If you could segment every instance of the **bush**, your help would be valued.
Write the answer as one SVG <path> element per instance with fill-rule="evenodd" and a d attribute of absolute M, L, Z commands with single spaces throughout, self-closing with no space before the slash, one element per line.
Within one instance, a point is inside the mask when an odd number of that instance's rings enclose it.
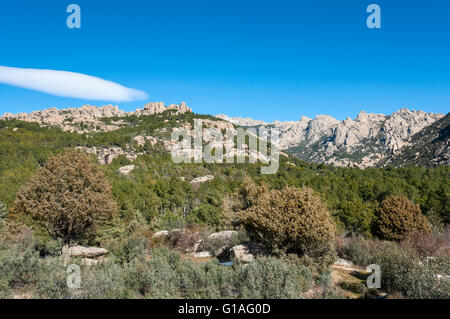
<path fill-rule="evenodd" d="M 180 262 L 180 255 L 176 252 L 172 251 L 167 248 L 161 247 L 153 250 L 150 258 L 146 260 L 134 260 L 126 265 L 126 285 L 146 298 L 154 298 L 158 299 L 165 298 L 180 298 L 180 274 L 176 271 Z"/>
<path fill-rule="evenodd" d="M 447 275 L 449 266 L 448 257 L 443 257 L 431 259 L 427 258 L 421 258 L 418 252 L 414 249 L 410 247 L 402 246 L 394 242 L 385 242 L 377 240 L 369 240 L 354 237 L 341 244 L 339 251 L 340 255 L 351 260 L 356 264 L 365 267 L 371 264 L 376 264 L 380 266 L 381 270 L 381 288 L 391 294 L 395 295 L 399 293 L 408 298 L 450 298 L 450 282 L 446 279 L 439 279 L 437 275 Z"/>
<path fill-rule="evenodd" d="M 301 294 L 308 290 L 312 276 L 311 271 L 307 268 L 302 267 L 290 260 L 272 257 L 262 257 L 247 265 L 239 265 L 237 272 L 237 278 L 236 283 L 237 287 L 237 291 L 239 298 L 265 299 L 282 299 L 301 298 Z"/>
<path fill-rule="evenodd" d="M 223 209 L 210 204 L 201 204 L 191 212 L 188 215 L 187 220 L 194 223 L 213 226 L 213 227 L 217 227 L 221 225 L 224 221 L 223 212 L 222 214 Z"/>
<path fill-rule="evenodd" d="M 343 243 L 340 244 L 338 248 L 338 252 L 341 257 L 351 260 L 354 263 L 363 267 L 366 267 L 371 264 L 376 262 L 377 257 L 376 255 L 384 250 L 387 246 L 391 245 L 395 245 L 395 243 L 386 242 L 378 240 L 379 239 L 368 240 L 361 237 L 352 237 L 350 238 L 346 238 Z"/>
<path fill-rule="evenodd" d="M 94 267 L 84 267 L 82 273 L 83 274 L 81 287 L 79 297 L 85 299 L 118 299 L 133 298 L 137 295 L 128 287 L 126 282 L 129 270 L 122 265 L 112 262 L 107 262 Z"/>
<path fill-rule="evenodd" d="M 49 258 L 45 259 L 40 259 L 39 263 L 40 265 L 39 269 L 36 275 L 36 285 L 38 296 L 39 298 L 52 299 L 65 299 L 73 297 L 74 290 L 70 289 L 67 285 L 67 280 L 68 276 L 67 271 L 67 266 L 65 266 L 61 259 L 57 258 Z M 84 280 L 84 277 L 81 279 Z"/>
<path fill-rule="evenodd" d="M 149 254 L 152 244 L 150 237 L 150 235 L 144 232 L 137 232 L 129 236 L 122 239 L 113 243 L 108 247 L 114 257 L 113 256 L 114 260 L 121 264 L 125 264 L 130 262 L 135 259 L 146 258 Z"/>
<path fill-rule="evenodd" d="M 429 234 L 421 233 L 413 233 L 408 236 L 404 241 L 400 242 L 401 247 L 410 248 L 415 250 L 420 256 L 425 257 L 433 256 L 438 255 L 443 255 L 449 257 L 450 253 L 450 229 L 446 229 L 446 233 Z"/>
<path fill-rule="evenodd" d="M 111 187 L 104 175 L 90 159 L 86 154 L 71 150 L 62 154 L 49 158 L 47 162 L 21 190 L 15 203 L 15 211 L 24 214 L 44 229 L 54 238 L 61 238 L 65 243 L 92 238 L 101 222 L 110 219 L 118 209 L 111 195 Z"/>
<path fill-rule="evenodd" d="M 377 209 L 378 217 L 376 224 L 376 230 L 379 237 L 383 239 L 390 240 L 399 241 L 407 238 L 410 234 L 415 232 L 420 233 L 430 233 L 431 229 L 430 224 L 426 217 L 421 214 L 420 205 L 411 203 L 405 196 L 391 196 L 384 200 Z"/>
<path fill-rule="evenodd" d="M 191 261 L 184 261 L 180 269 L 181 279 L 181 287 L 183 292 L 184 298 L 193 298 L 197 299 L 206 298 L 212 298 L 216 299 L 221 298 L 234 298 L 237 294 L 235 290 L 236 284 L 236 277 L 233 268 L 221 266 L 213 263 L 209 263 L 202 265 L 198 265 Z"/>
<path fill-rule="evenodd" d="M 291 187 L 287 187 L 281 190 L 273 190 L 263 193 L 255 200 L 252 195 L 250 207 L 240 213 L 239 218 L 251 238 L 261 243 L 271 252 L 277 252 L 295 253 L 299 255 L 307 255 L 318 258 L 329 255 L 333 252 L 333 245 L 335 233 L 335 224 L 321 199 L 309 188 L 298 189 Z"/>
<path fill-rule="evenodd" d="M 0 299 L 3 299 L 10 298 L 11 294 L 8 281 L 4 278 L 0 277 Z"/>
<path fill-rule="evenodd" d="M 381 269 L 381 280 L 382 288 L 390 293 L 395 292 L 401 292 L 406 298 L 421 299 L 432 299 L 441 298 L 448 299 L 450 296 L 450 282 L 447 280 L 441 280 L 437 277 L 437 273 L 434 268 L 430 266 L 426 260 L 420 260 L 413 251 L 406 249 L 401 249 L 395 246 L 390 246 L 380 254 L 376 263 L 380 265 Z"/>
<path fill-rule="evenodd" d="M 22 287 L 33 284 L 36 282 L 40 264 L 39 252 L 35 249 L 37 242 L 31 235 L 27 234 L 17 242 L 10 242 L 0 241 L 0 272 L 3 283 L 1 285 L 7 285 L 12 288 L 17 287 Z"/>
<path fill-rule="evenodd" d="M 55 240 L 50 240 L 43 242 L 39 242 L 36 247 L 39 252 L 41 257 L 47 257 L 51 256 L 52 257 L 56 257 L 61 255 L 62 251 L 63 244 L 61 239 L 57 239 Z"/>
<path fill-rule="evenodd" d="M 193 248 L 194 245 L 202 238 L 202 234 L 199 228 L 193 226 L 182 229 L 175 229 L 169 232 L 168 241 L 169 245 L 173 248 L 183 253 Z"/>

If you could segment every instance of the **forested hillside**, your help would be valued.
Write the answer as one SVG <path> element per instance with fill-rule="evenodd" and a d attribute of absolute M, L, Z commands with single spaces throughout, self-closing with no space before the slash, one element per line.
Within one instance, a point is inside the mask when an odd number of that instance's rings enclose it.
<path fill-rule="evenodd" d="M 234 206 L 239 204 L 233 199 L 246 175 L 258 182 L 265 182 L 269 188 L 281 188 L 287 185 L 299 187 L 310 186 L 322 196 L 342 230 L 371 235 L 370 229 L 376 206 L 384 199 L 391 195 L 404 195 L 420 205 L 423 213 L 437 212 L 446 222 L 450 221 L 449 211 L 450 203 L 450 171 L 448 166 L 428 168 L 419 167 L 367 169 L 349 168 L 340 168 L 303 162 L 293 157 L 282 157 L 279 172 L 273 175 L 259 175 L 259 164 L 175 164 L 162 145 L 145 145 L 138 148 L 141 153 L 134 162 L 135 170 L 128 176 L 118 173 L 119 167 L 132 163 L 124 156 L 119 156 L 109 165 L 101 167 L 112 181 L 114 194 L 123 216 L 130 216 L 138 211 L 153 228 L 163 228 L 173 224 L 182 224 L 190 220 L 214 227 L 219 227 L 233 216 Z M 157 136 L 168 135 L 171 128 L 181 122 L 193 122 L 194 113 L 176 114 L 167 113 L 142 117 L 131 116 L 123 119 L 129 124 L 116 131 L 87 134 L 68 133 L 52 127 L 41 127 L 37 124 L 17 121 L 0 121 L 0 198 L 11 208 L 18 190 L 50 156 L 68 147 L 87 146 L 107 147 L 112 146 L 124 147 L 132 142 L 134 136 L 145 133 Z M 193 188 L 189 182 L 197 176 L 214 175 L 214 181 Z M 203 116 L 207 120 L 213 117 Z M 117 119 L 111 118 L 106 121 L 112 121 Z"/>

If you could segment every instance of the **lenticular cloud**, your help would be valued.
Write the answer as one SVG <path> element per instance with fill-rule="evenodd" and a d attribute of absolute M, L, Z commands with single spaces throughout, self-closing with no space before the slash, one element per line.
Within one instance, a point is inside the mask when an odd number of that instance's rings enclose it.
<path fill-rule="evenodd" d="M 0 83 L 6 84 L 47 93 L 58 96 L 82 99 L 91 100 L 122 102 L 128 102 L 136 100 L 146 99 L 147 95 L 145 92 L 125 87 L 119 84 L 99 78 L 83 74 L 64 71 L 60 71 L 40 69 L 29 69 L 0 66 Z"/>

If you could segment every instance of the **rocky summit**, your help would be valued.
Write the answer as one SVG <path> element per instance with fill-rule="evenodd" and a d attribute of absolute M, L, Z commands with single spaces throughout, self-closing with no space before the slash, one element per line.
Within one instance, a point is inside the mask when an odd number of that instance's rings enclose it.
<path fill-rule="evenodd" d="M 376 166 L 386 157 L 400 153 L 403 147 L 407 145 L 410 138 L 423 129 L 444 117 L 444 114 L 427 113 L 404 108 L 390 115 L 368 113 L 361 111 L 355 119 L 348 118 L 342 121 L 337 120 L 330 116 L 324 115 L 318 115 L 314 119 L 303 117 L 298 121 L 276 122 L 263 124 L 255 123 L 251 125 L 250 119 L 231 118 L 221 115 L 217 116 L 223 119 L 229 120 L 238 125 L 244 126 L 267 127 L 277 127 L 280 132 L 280 149 L 307 161 L 318 163 L 331 164 L 337 166 L 356 166 L 362 168 Z"/>
<path fill-rule="evenodd" d="M 30 113 L 21 113 L 15 114 L 9 113 L 5 113 L 0 119 L 15 119 L 30 122 L 35 122 L 44 125 L 57 126 L 66 131 L 81 133 L 92 132 L 105 132 L 114 131 L 120 128 L 123 122 L 119 120 L 106 123 L 100 119 L 105 118 L 121 117 L 135 115 L 137 116 L 152 115 L 171 110 L 180 114 L 193 111 L 183 101 L 179 105 L 173 104 L 165 106 L 163 102 L 154 102 L 147 104 L 141 109 L 129 112 L 119 110 L 118 106 L 107 105 L 99 107 L 87 105 L 77 108 L 59 109 L 55 107 L 41 111 L 34 111 Z"/>
<path fill-rule="evenodd" d="M 424 146 L 433 144 L 434 160 L 427 160 L 430 156 L 422 156 L 421 165 L 431 165 L 448 164 L 448 137 L 443 139 L 443 145 L 424 140 L 436 133 L 437 129 L 425 129 L 438 122 L 440 131 L 448 132 L 448 117 L 444 122 L 444 114 L 430 113 L 404 108 L 390 115 L 361 112 L 354 119 L 348 118 L 342 121 L 327 115 L 317 115 L 314 119 L 302 116 L 299 121 L 274 122 L 270 123 L 249 118 L 235 117 L 220 114 L 210 120 L 203 119 L 203 125 L 216 127 L 222 130 L 228 128 L 234 130 L 234 126 L 261 128 L 277 128 L 280 132 L 280 149 L 307 162 L 322 163 L 338 166 L 363 168 L 381 166 L 414 163 L 408 154 L 413 153 L 416 159 Z M 65 131 L 80 133 L 111 132 L 131 124 L 125 118 L 131 116 L 149 116 L 169 111 L 176 114 L 182 114 L 193 111 L 185 103 L 166 105 L 162 102 L 151 102 L 134 111 L 128 112 L 122 111 L 116 106 L 109 105 L 98 107 L 88 105 L 78 108 L 59 109 L 55 108 L 19 114 L 5 113 L 0 119 L 13 119 L 37 123 L 43 126 L 56 126 Z M 140 153 L 115 147 L 107 149 L 103 148 L 84 148 L 89 153 L 96 154 L 101 164 L 108 164 L 119 155 L 124 155 L 132 162 Z M 167 151 L 171 150 L 170 139 L 147 135 L 134 136 L 134 142 L 141 147 L 147 142 L 153 145 L 161 141 Z M 179 127 L 192 128 L 190 123 L 178 123 Z M 261 138 L 268 139 L 263 133 L 269 130 L 262 130 Z M 422 134 L 420 138 L 412 138 L 418 133 Z M 403 160 L 395 160 L 401 154 Z"/>

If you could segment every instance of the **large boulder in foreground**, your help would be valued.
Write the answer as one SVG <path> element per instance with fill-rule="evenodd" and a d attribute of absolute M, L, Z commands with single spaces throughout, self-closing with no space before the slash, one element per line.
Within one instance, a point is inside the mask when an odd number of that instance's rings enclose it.
<path fill-rule="evenodd" d="M 104 249 L 105 248 L 94 247 L 74 246 L 67 249 L 68 254 L 71 258 L 72 257 L 95 258 L 103 256 L 108 253 L 108 250 Z"/>

